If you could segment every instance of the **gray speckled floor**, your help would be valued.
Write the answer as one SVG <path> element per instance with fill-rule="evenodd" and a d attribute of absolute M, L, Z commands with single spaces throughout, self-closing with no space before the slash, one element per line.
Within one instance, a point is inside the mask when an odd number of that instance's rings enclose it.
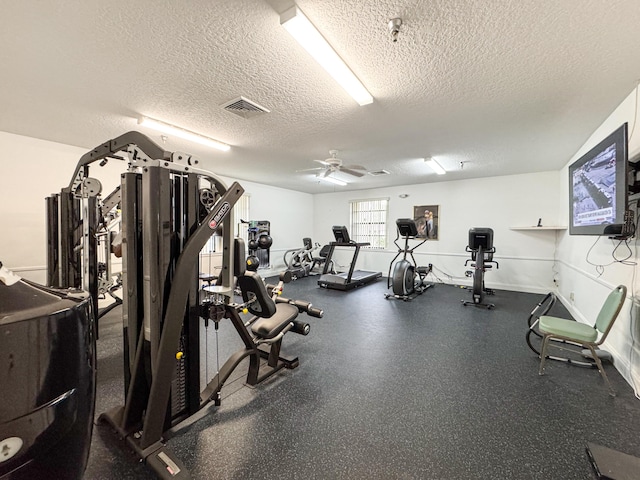
<path fill-rule="evenodd" d="M 611 399 L 597 371 L 548 361 L 546 376 L 538 377 L 538 359 L 525 343 L 527 314 L 542 296 L 500 290 L 491 299 L 497 308 L 490 311 L 460 305 L 471 293 L 452 286 L 438 285 L 411 302 L 384 300 L 385 280 L 348 292 L 321 289 L 316 286 L 317 276 L 287 284 L 284 296 L 308 300 L 326 311 L 322 320 L 304 316 L 312 325 L 310 336 L 286 335 L 282 351 L 301 357 L 299 369 L 283 371 L 254 390 L 241 385 L 246 368 L 239 366 L 240 379 L 224 387 L 222 407 L 213 407 L 169 440 L 169 445 L 198 479 L 595 479 L 584 450 L 587 440 L 640 457 L 640 402 L 610 363 L 605 368 L 619 396 Z M 116 443 L 107 426 L 96 426 L 85 479 L 141 479 L 154 477 L 124 447 Z M 104 320 L 99 343 L 99 373 L 97 413 L 122 403 L 121 332 L 117 325 Z M 220 364 L 239 345 L 228 325 L 220 328 Z M 215 370 L 215 339 L 210 328 L 209 354 L 211 375 Z M 567 316 L 560 305 L 552 313 Z"/>

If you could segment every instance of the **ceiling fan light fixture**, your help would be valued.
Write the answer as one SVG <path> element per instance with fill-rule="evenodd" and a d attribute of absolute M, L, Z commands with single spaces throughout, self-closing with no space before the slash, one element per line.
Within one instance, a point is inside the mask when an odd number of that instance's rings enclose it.
<path fill-rule="evenodd" d="M 434 159 L 430 157 L 428 157 L 424 159 L 424 161 L 435 173 L 439 175 L 443 175 L 446 174 L 446 170 Z"/>
<path fill-rule="evenodd" d="M 373 102 L 373 98 L 364 86 L 309 20 L 296 5 L 281 14 L 281 24 L 296 40 L 336 81 L 359 105 L 363 106 Z"/>
<path fill-rule="evenodd" d="M 138 123 L 141 126 L 150 128 L 166 134 L 171 135 L 190 141 L 214 148 L 225 152 L 230 150 L 230 145 L 224 143 L 214 139 L 190 131 L 182 128 L 143 116 L 139 118 Z"/>
<path fill-rule="evenodd" d="M 318 179 L 331 183 L 341 186 L 346 186 L 348 183 L 342 180 L 338 179 L 328 176 L 317 176 Z"/>

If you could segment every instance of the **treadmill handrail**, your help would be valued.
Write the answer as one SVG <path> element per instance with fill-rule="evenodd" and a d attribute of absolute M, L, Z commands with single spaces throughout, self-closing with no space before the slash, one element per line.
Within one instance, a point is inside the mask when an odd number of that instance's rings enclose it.
<path fill-rule="evenodd" d="M 331 246 L 339 246 L 352 247 L 356 247 L 369 246 L 371 242 L 334 242 L 336 241 L 328 243 Z"/>
<path fill-rule="evenodd" d="M 369 242 L 330 242 L 330 248 L 325 263 L 324 268 L 322 273 L 327 275 L 329 267 L 331 264 L 331 260 L 336 246 L 346 247 L 350 247 L 354 248 L 354 252 L 346 280 L 347 284 L 351 283 L 352 276 L 355 268 L 360 249 L 363 246 L 369 245 Z"/>

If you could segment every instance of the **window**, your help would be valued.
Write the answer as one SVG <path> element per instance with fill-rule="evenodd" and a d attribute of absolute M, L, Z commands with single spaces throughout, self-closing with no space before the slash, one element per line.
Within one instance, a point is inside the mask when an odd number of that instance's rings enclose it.
<path fill-rule="evenodd" d="M 350 201 L 350 226 L 351 238 L 356 242 L 369 242 L 371 245 L 367 248 L 386 249 L 387 245 L 387 235 L 386 228 L 388 212 L 388 198 L 380 199 L 358 200 Z"/>

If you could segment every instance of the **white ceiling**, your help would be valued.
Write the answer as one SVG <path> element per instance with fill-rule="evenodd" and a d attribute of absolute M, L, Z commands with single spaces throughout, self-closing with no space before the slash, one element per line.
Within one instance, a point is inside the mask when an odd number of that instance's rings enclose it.
<path fill-rule="evenodd" d="M 196 154 L 207 168 L 222 175 L 313 193 L 542 171 L 560 169 L 634 87 L 640 77 L 640 3 L 636 0 L 322 0 L 299 0 L 297 4 L 354 71 L 374 97 L 374 103 L 360 108 L 308 55 L 280 25 L 279 13 L 292 3 L 287 0 L 0 0 L 0 130 L 90 149 L 137 127 L 137 117 L 144 115 L 216 138 L 234 146 L 225 154 L 169 137 L 163 148 Z M 344 162 L 364 165 L 370 170 L 388 169 L 390 176 L 343 177 L 352 182 L 347 188 L 317 182 L 311 173 L 295 173 L 301 169 L 317 166 L 312 160 L 326 158 L 330 149 L 338 149 Z M 242 95 L 272 111 L 248 120 L 220 109 L 221 104 Z M 404 21 L 397 44 L 391 42 L 387 22 L 398 16 Z M 420 160 L 429 155 L 451 172 L 438 177 Z M 140 129 L 161 144 L 160 134 Z"/>

